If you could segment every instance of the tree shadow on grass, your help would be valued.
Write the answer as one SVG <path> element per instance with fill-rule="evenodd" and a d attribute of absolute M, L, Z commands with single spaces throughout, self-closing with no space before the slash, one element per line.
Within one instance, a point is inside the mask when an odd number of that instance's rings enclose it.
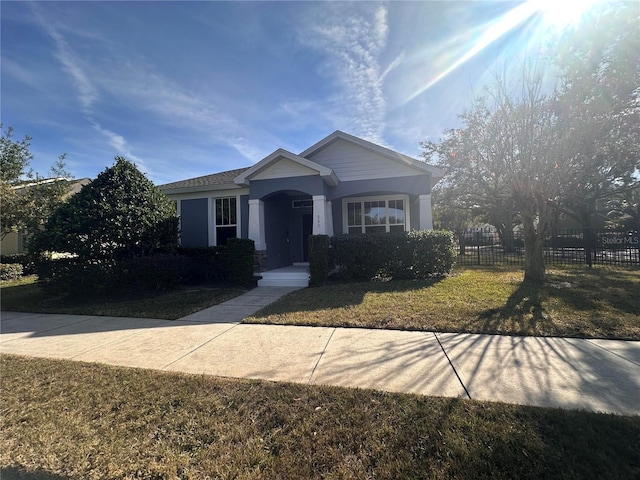
<path fill-rule="evenodd" d="M 563 271 L 561 275 L 553 274 L 548 275 L 550 282 L 547 289 L 548 295 L 559 299 L 576 310 L 587 311 L 593 311 L 599 308 L 611 308 L 626 313 L 635 314 L 640 311 L 640 277 L 637 272 L 614 269 L 600 268 L 587 269 L 583 268 L 575 271 Z M 562 288 L 565 283 L 568 288 Z"/>
<path fill-rule="evenodd" d="M 545 311 L 542 302 L 546 288 L 544 283 L 534 282 L 522 282 L 518 287 L 509 297 L 503 306 L 482 311 L 478 314 L 479 326 L 482 331 L 494 333 L 505 332 L 532 335 L 556 331 L 556 325 Z"/>
<path fill-rule="evenodd" d="M 0 478 L 3 480 L 69 480 L 69 477 L 62 476 L 52 473 L 44 471 L 28 471 L 20 467 L 11 466 L 0 468 Z"/>
<path fill-rule="evenodd" d="M 594 336 L 594 330 L 605 337 L 621 335 L 619 322 L 615 318 L 640 312 L 640 285 L 637 281 L 637 275 L 632 272 L 602 269 L 563 270 L 558 273 L 549 273 L 547 282 L 522 282 L 509 297 L 503 306 L 489 309 L 479 312 L 477 318 L 472 320 L 465 325 L 465 331 L 530 335 L 542 335 L 583 336 L 587 331 L 589 336 Z M 580 318 L 579 322 L 567 321 L 567 318 L 560 318 L 555 310 L 576 312 L 576 318 Z"/>

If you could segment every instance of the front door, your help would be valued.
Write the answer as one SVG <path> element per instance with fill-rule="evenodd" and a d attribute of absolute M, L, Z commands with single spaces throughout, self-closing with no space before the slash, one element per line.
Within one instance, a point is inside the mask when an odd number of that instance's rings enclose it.
<path fill-rule="evenodd" d="M 309 237 L 313 232 L 313 218 L 312 214 L 303 214 L 301 218 L 302 226 L 302 257 L 304 262 L 308 262 L 309 244 Z"/>

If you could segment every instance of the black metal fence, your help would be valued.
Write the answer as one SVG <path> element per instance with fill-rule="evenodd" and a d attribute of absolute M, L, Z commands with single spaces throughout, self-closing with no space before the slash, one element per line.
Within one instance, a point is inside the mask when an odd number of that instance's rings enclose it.
<path fill-rule="evenodd" d="M 572 230 L 558 230 L 549 232 L 545 241 L 544 252 L 546 265 L 576 265 L 581 264 L 590 266 L 599 265 L 640 266 L 640 228 L 629 230 L 588 229 Z M 456 236 L 459 255 L 456 263 L 466 265 L 524 264 L 524 242 L 522 232 L 511 232 L 501 235 L 493 226 L 468 230 Z"/>

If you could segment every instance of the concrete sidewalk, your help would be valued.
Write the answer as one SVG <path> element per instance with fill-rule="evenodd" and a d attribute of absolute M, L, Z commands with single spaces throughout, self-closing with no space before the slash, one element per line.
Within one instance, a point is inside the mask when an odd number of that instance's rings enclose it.
<path fill-rule="evenodd" d="M 640 414 L 640 342 L 417 332 L 345 328 L 254 325 L 239 323 L 241 319 L 291 290 L 278 287 L 260 287 L 236 299 L 175 321 L 144 319 L 2 312 L 0 328 L 0 352 L 201 374 L 314 384 L 324 384 L 441 396 L 468 398 L 530 405 L 549 406 L 626 414 Z"/>

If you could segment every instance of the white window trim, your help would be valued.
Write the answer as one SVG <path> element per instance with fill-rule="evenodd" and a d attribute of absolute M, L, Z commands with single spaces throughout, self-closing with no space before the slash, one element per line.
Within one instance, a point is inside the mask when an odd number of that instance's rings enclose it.
<path fill-rule="evenodd" d="M 342 207 L 343 233 L 348 234 L 348 203 L 375 201 L 385 200 L 388 209 L 388 200 L 402 200 L 405 207 L 405 222 L 404 227 L 406 232 L 410 230 L 410 207 L 409 196 L 405 194 L 398 195 L 385 195 L 361 197 L 346 197 L 342 199 Z"/>
<path fill-rule="evenodd" d="M 217 235 L 216 212 L 215 203 L 217 199 L 230 198 L 236 198 L 236 237 L 240 239 L 241 223 L 241 208 L 240 195 L 220 195 L 222 196 L 210 197 L 208 204 L 208 228 L 209 246 L 217 246 Z"/>

